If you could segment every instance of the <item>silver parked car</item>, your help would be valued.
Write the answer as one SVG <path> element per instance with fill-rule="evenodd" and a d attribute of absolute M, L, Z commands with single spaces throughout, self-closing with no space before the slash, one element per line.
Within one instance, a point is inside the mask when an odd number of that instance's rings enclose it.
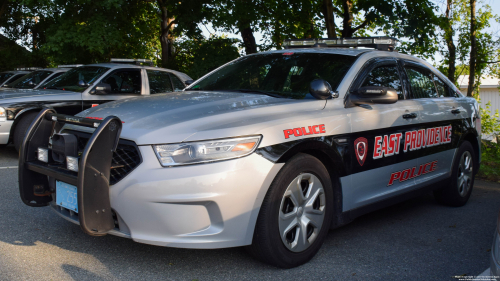
<path fill-rule="evenodd" d="M 330 229 L 348 223 L 358 216 L 432 190 L 438 201 L 450 206 L 463 206 L 470 197 L 480 160 L 480 124 L 477 101 L 462 95 L 450 81 L 430 64 L 415 57 L 394 52 L 395 39 L 387 37 L 376 38 L 313 39 L 286 41 L 288 49 L 247 55 L 226 64 L 202 77 L 182 92 L 115 101 L 86 110 L 75 117 L 63 115 L 47 109 L 37 116 L 22 145 L 19 167 L 20 198 L 29 206 L 49 206 L 62 217 L 81 226 L 85 233 L 96 236 L 111 234 L 129 238 L 141 243 L 180 248 L 218 248 L 248 246 L 249 252 L 262 261 L 285 268 L 301 265 L 311 259 L 319 250 Z M 341 48 L 358 46 L 371 47 L 372 49 Z"/>

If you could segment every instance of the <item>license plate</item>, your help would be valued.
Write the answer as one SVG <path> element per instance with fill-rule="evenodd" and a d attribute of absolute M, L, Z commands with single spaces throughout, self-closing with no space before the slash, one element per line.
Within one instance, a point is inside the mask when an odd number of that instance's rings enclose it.
<path fill-rule="evenodd" d="M 56 181 L 56 197 L 57 201 L 56 204 L 65 208 L 73 211 L 77 213 L 78 213 L 77 187 L 60 181 Z"/>

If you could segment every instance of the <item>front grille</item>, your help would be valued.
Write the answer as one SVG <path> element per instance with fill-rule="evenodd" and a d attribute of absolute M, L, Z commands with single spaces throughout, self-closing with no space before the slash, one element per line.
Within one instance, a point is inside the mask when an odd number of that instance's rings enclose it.
<path fill-rule="evenodd" d="M 110 185 L 116 184 L 118 182 L 127 175 L 140 164 L 142 160 L 138 149 L 134 142 L 120 139 L 118 146 L 116 150 L 113 154 L 110 176 Z M 90 134 L 80 132 L 72 131 L 66 131 L 69 133 L 76 135 L 78 139 L 78 151 L 82 153 L 87 143 L 90 138 Z"/>

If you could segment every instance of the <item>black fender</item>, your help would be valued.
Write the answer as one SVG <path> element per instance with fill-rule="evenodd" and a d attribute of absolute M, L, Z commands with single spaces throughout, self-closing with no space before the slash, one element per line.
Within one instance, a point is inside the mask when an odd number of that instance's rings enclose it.
<path fill-rule="evenodd" d="M 44 109 L 49 109 L 53 110 L 53 108 L 48 106 L 47 106 L 33 105 L 35 106 L 28 107 L 21 110 L 16 113 L 14 120 L 14 122 L 10 130 L 9 138 L 9 142 L 13 140 L 15 129 L 20 120 L 25 116 L 25 114 L 33 112 L 37 112 L 37 113 L 43 110 Z"/>
<path fill-rule="evenodd" d="M 474 127 L 472 123 L 475 120 L 462 119 L 462 126 L 460 126 L 459 137 L 458 145 L 457 146 L 457 150 L 461 146 L 463 142 L 467 141 L 470 142 L 474 149 L 476 156 L 474 164 L 478 167 L 475 171 L 476 175 L 479 170 L 481 162 L 481 148 L 480 137 L 477 131 Z"/>
<path fill-rule="evenodd" d="M 334 217 L 331 226 L 333 228 L 346 224 L 350 221 L 348 217 L 342 215 L 343 205 L 343 200 L 342 187 L 340 178 L 347 175 L 351 162 L 351 158 L 348 154 L 349 150 L 348 142 L 348 138 L 340 136 L 330 136 L 326 137 L 321 137 L 311 138 L 288 142 L 278 144 L 260 148 L 255 152 L 273 163 L 285 163 L 294 156 L 299 153 L 303 153 L 311 155 L 319 159 L 324 164 L 328 171 L 332 180 L 335 204 L 334 209 Z"/>

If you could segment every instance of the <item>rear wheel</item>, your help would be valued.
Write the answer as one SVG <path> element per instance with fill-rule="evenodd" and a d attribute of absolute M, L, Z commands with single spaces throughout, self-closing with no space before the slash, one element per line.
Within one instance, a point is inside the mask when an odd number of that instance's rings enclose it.
<path fill-rule="evenodd" d="M 328 232 L 333 214 L 333 197 L 332 182 L 328 172 L 322 163 L 315 157 L 305 154 L 299 154 L 288 161 L 273 182 L 262 204 L 255 230 L 252 245 L 248 247 L 249 252 L 261 261 L 283 268 L 290 268 L 306 263 L 318 252 Z"/>
<path fill-rule="evenodd" d="M 457 207 L 465 205 L 470 197 L 474 185 L 475 167 L 475 154 L 472 145 L 466 140 L 460 147 L 458 151 L 457 156 L 454 161 L 451 179 L 448 186 L 442 189 L 435 191 L 434 194 L 437 201 L 443 204 Z"/>
<path fill-rule="evenodd" d="M 17 124 L 14 130 L 14 144 L 16 151 L 19 151 L 22 144 L 27 131 L 29 127 L 38 114 L 37 112 L 31 112 L 24 114 L 21 118 L 21 119 Z"/>

